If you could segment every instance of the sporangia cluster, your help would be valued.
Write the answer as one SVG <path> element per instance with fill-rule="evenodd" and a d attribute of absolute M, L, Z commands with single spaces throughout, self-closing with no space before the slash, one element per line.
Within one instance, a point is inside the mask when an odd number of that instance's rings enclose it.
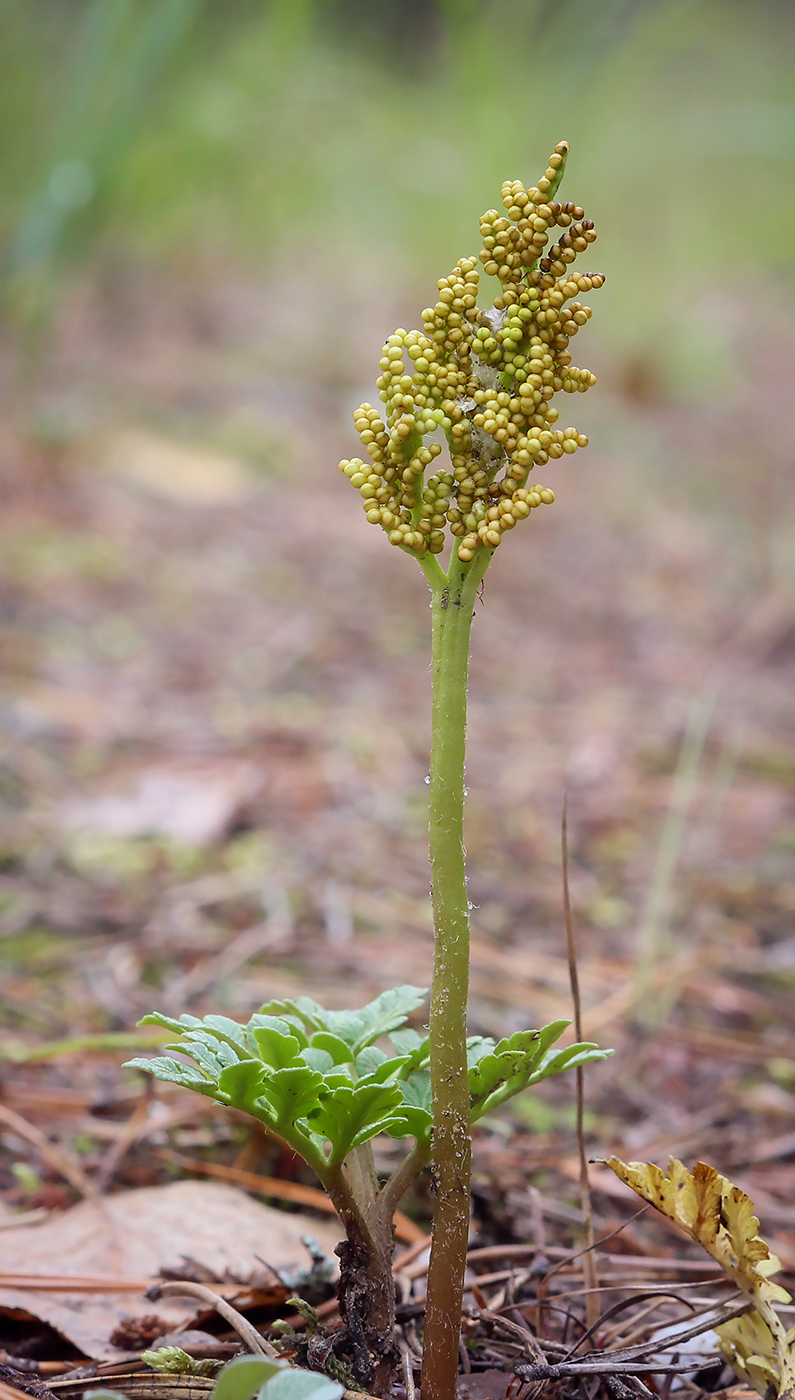
<path fill-rule="evenodd" d="M 479 546 L 496 549 L 504 533 L 555 497 L 550 489 L 527 481 L 534 467 L 586 446 L 588 439 L 571 426 L 558 430 L 554 394 L 584 392 L 596 382 L 594 374 L 573 364 L 568 344 L 593 313 L 577 298 L 604 283 L 603 274 L 574 272 L 574 260 L 597 238 L 593 225 L 578 205 L 555 201 L 569 146 L 559 143 L 538 186 L 526 189 L 518 179 L 502 185 L 503 214 L 491 209 L 479 220 L 484 245 L 479 255 L 484 271 L 502 284 L 490 310 L 477 308 L 479 274 L 476 257 L 460 259 L 450 275 L 438 282 L 438 302 L 422 313 L 423 330 L 396 330 L 384 345 L 377 384 L 384 411 L 363 403 L 353 415 L 367 458 L 341 461 L 340 468 L 361 493 L 368 521 L 385 529 L 391 543 L 419 556 L 443 552 L 447 527 L 458 538 L 457 555 L 462 562 L 470 562 Z M 451 464 L 425 476 L 444 447 L 432 438 L 441 431 L 448 443 Z"/>

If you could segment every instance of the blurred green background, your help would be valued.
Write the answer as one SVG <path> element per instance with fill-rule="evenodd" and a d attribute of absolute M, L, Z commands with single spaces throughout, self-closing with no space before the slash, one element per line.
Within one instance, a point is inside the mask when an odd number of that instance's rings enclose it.
<path fill-rule="evenodd" d="M 573 143 L 568 186 L 600 229 L 599 263 L 610 279 L 599 309 L 603 335 L 622 352 L 643 349 L 679 387 L 714 384 L 731 354 L 721 317 L 704 314 L 704 291 L 730 283 L 758 296 L 758 281 L 791 278 L 795 203 L 795 15 L 785 0 L 428 0 L 57 0 L 4 0 L 0 7 L 0 131 L 5 291 L 13 316 L 30 323 L 51 311 L 64 277 L 90 260 L 213 263 L 249 271 L 330 256 L 341 273 L 379 252 L 399 288 L 437 277 L 457 256 L 478 250 L 473 212 L 493 205 L 503 177 L 534 178 L 561 137 Z"/>

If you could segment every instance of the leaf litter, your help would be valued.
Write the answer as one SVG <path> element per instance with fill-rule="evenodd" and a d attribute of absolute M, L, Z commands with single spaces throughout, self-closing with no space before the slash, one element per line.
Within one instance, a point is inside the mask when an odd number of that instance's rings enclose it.
<path fill-rule="evenodd" d="M 125 1353 L 108 1341 L 124 1319 L 158 1313 L 165 1332 L 183 1329 L 208 1307 L 186 1296 L 159 1301 L 156 1308 L 143 1295 L 149 1286 L 177 1270 L 199 1270 L 203 1277 L 231 1284 L 230 1295 L 285 1294 L 279 1275 L 293 1275 L 310 1262 L 301 1236 L 310 1233 L 305 1219 L 261 1204 L 233 1186 L 187 1180 L 85 1200 L 48 1218 L 5 1233 L 0 1240 L 0 1309 L 28 1313 L 47 1323 L 88 1357 L 111 1360 Z M 339 1236 L 335 1225 L 312 1221 L 311 1231 L 330 1254 Z"/>

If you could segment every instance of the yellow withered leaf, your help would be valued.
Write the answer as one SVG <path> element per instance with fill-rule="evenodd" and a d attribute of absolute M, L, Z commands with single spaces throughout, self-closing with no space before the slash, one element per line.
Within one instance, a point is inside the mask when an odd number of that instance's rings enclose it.
<path fill-rule="evenodd" d="M 739 1376 L 765 1396 L 773 1387 L 778 1393 L 779 1384 L 776 1345 L 770 1329 L 757 1311 L 752 1311 L 745 1315 L 725 1323 L 716 1329 L 721 1353 Z"/>
<path fill-rule="evenodd" d="M 709 1165 L 699 1161 L 690 1173 L 679 1160 L 671 1157 L 667 1173 L 654 1163 L 624 1162 L 612 1156 L 606 1162 L 621 1180 L 698 1242 L 733 1280 L 750 1303 L 752 1311 L 717 1328 L 722 1353 L 739 1374 L 768 1400 L 774 1393 L 782 1400 L 795 1400 L 795 1328 L 788 1334 L 773 1305 L 792 1301 L 786 1290 L 769 1279 L 782 1268 L 780 1262 L 759 1234 L 759 1224 L 751 1198 Z"/>

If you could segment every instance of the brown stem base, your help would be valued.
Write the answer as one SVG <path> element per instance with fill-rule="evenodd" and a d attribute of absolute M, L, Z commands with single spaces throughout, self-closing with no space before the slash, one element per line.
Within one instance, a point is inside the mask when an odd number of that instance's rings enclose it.
<path fill-rule="evenodd" d="M 333 1352 L 348 1367 L 356 1381 L 372 1394 L 382 1397 L 388 1396 L 398 1376 L 400 1357 L 395 1335 L 395 1287 L 391 1264 L 391 1249 L 374 1251 L 369 1242 L 357 1236 L 357 1232 L 349 1228 L 348 1237 L 334 1250 L 340 1259 L 340 1277 L 337 1290 L 343 1327 L 334 1337 Z"/>

